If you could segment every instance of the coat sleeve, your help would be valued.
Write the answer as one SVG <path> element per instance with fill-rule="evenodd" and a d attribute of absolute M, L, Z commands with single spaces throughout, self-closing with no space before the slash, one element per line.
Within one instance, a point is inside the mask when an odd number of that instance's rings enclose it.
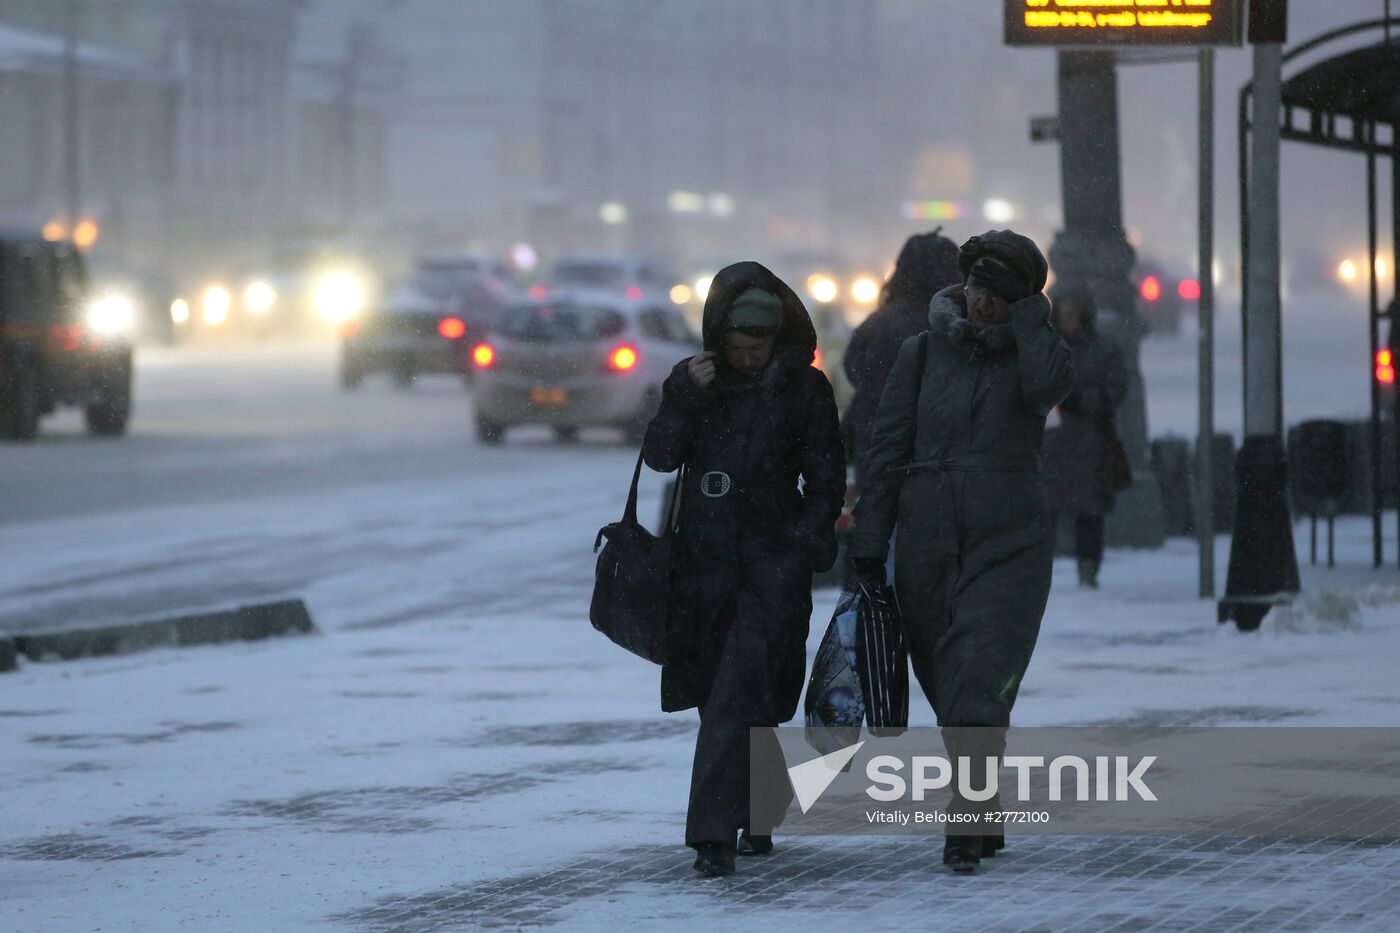
<path fill-rule="evenodd" d="M 846 477 L 845 454 L 841 440 L 839 418 L 831 383 L 819 370 L 812 369 L 811 375 L 815 388 L 809 393 L 802 458 L 803 511 L 798 528 L 806 555 L 815 571 L 821 572 L 831 567 L 837 555 L 835 527 L 845 497 Z"/>
<path fill-rule="evenodd" d="M 653 470 L 665 473 L 675 471 L 689 459 L 697 421 L 707 402 L 706 393 L 692 381 L 687 370 L 688 358 L 676 365 L 663 384 L 661 405 L 649 424 L 644 438 L 642 451 L 644 462 Z"/>
<path fill-rule="evenodd" d="M 868 391 L 868 362 L 869 348 L 872 338 L 873 322 L 868 318 L 851 335 L 843 357 L 843 370 L 852 386 L 858 391 Z"/>
<path fill-rule="evenodd" d="M 883 561 L 887 555 L 889 539 L 895 525 L 899 494 L 904 476 L 898 469 L 913 460 L 919 389 L 922 373 L 919 366 L 920 342 L 930 338 L 925 334 L 904 340 L 884 387 L 875 421 L 860 495 L 855 508 L 855 528 L 851 553 L 853 558 L 870 558 Z"/>
<path fill-rule="evenodd" d="M 1070 350 L 1058 332 L 1049 322 L 1050 303 L 1043 294 L 1036 294 L 1013 304 L 1010 309 L 1012 324 L 1017 344 L 1017 353 L 1023 400 L 1031 410 L 1043 417 L 1067 397 L 1074 387 L 1074 376 Z"/>

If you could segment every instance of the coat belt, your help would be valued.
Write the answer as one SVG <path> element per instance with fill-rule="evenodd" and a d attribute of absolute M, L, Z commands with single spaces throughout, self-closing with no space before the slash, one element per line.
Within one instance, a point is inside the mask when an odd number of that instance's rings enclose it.
<path fill-rule="evenodd" d="M 956 556 L 961 552 L 961 542 L 956 517 L 956 503 L 952 484 L 949 480 L 949 474 L 954 472 L 1007 473 L 1035 474 L 1039 472 L 1039 458 L 1033 454 L 1018 452 L 986 452 L 912 462 L 899 470 L 910 476 L 932 472 L 939 480 L 934 494 L 941 501 L 946 520 L 938 523 L 934 530 L 935 539 L 944 553 Z"/>

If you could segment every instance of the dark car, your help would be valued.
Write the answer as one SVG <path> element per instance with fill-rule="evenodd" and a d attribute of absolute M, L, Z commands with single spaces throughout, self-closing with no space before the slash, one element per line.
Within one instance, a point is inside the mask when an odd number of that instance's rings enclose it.
<path fill-rule="evenodd" d="M 420 373 L 464 373 L 468 339 L 482 338 L 475 321 L 470 323 L 457 309 L 456 303 L 429 295 L 415 279 L 395 284 L 361 319 L 348 322 L 344 328 L 340 371 L 342 387 L 355 389 L 365 376 L 375 372 L 388 372 L 401 387 L 409 387 Z"/>
<path fill-rule="evenodd" d="M 131 410 L 132 354 L 130 333 L 135 324 L 132 303 L 115 296 L 99 296 L 95 301 L 89 293 L 84 258 L 68 244 L 48 242 L 35 236 L 0 236 L 0 436 L 27 441 L 37 435 L 40 418 L 62 404 L 84 407 L 89 433 L 96 435 L 123 435 Z"/>
<path fill-rule="evenodd" d="M 1152 333 L 1175 334 L 1180 331 L 1182 315 L 1193 311 L 1201 293 L 1200 284 L 1191 272 L 1141 258 L 1132 273 L 1132 280 L 1137 292 L 1137 311 Z"/>

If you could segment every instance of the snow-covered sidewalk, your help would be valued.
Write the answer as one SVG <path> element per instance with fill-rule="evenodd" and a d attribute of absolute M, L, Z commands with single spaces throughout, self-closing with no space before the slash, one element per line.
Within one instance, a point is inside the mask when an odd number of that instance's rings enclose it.
<path fill-rule="evenodd" d="M 367 580 L 362 569 L 313 579 L 306 593 L 321 636 L 47 665 L 0 676 L 1 927 L 19 930 L 428 930 L 532 925 L 710 928 L 734 923 L 832 928 L 1131 929 L 1389 927 L 1400 900 L 1400 846 L 1224 840 L 1021 839 L 970 879 L 944 875 L 930 839 L 779 839 L 779 852 L 716 882 L 693 877 L 681 839 L 695 715 L 658 712 L 656 671 L 607 643 L 587 625 L 592 531 L 617 509 L 612 487 L 551 514 L 546 489 L 473 535 L 448 535 L 437 517 L 465 491 L 419 492 L 388 538 L 419 571 Z M 1400 572 L 1369 569 L 1369 525 L 1351 519 L 1339 525 L 1339 570 L 1304 569 L 1309 592 L 1337 589 L 1358 600 L 1350 616 L 1325 599 L 1317 612 L 1292 611 L 1248 636 L 1216 624 L 1213 604 L 1195 599 L 1195 546 L 1179 540 L 1156 552 L 1110 552 L 1098 593 L 1075 589 L 1071 562 L 1061 560 L 1039 647 L 1017 704 L 1018 724 L 1146 723 L 1400 725 Z M 516 596 L 474 606 L 469 597 L 482 573 L 519 573 Z M 328 520 L 321 534 L 374 532 L 374 515 L 348 506 L 343 529 Z M 814 649 L 836 595 L 819 593 L 809 647 Z M 932 722 L 926 703 L 916 696 L 915 721 Z M 508 528 L 528 520 L 532 530 L 517 542 Z M 616 473 L 612 456 L 599 457 L 598 471 Z M 1229 542 L 1219 544 L 1222 587 Z M 550 552 L 529 560 L 541 540 Z"/>

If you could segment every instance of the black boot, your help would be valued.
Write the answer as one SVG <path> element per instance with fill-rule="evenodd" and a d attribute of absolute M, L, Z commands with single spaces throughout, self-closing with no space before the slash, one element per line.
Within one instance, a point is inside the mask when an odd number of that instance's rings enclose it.
<path fill-rule="evenodd" d="M 949 867 L 956 873 L 971 873 L 975 871 L 979 863 L 982 850 L 981 837 L 973 836 L 954 836 L 950 835 L 945 837 L 945 844 L 943 854 L 943 864 Z"/>
<path fill-rule="evenodd" d="M 772 852 L 773 848 L 772 836 L 750 835 L 749 830 L 742 830 L 738 841 L 737 854 L 741 856 L 747 856 L 766 855 Z"/>
<path fill-rule="evenodd" d="M 693 867 L 700 874 L 710 877 L 718 877 L 730 875 L 735 872 L 735 851 L 721 842 L 707 842 L 696 844 L 697 854 Z"/>
<path fill-rule="evenodd" d="M 985 835 L 980 837 L 981 843 L 981 857 L 986 858 L 994 857 L 997 851 L 1005 848 L 1005 843 L 1004 834 L 998 834 L 996 835 Z"/>

